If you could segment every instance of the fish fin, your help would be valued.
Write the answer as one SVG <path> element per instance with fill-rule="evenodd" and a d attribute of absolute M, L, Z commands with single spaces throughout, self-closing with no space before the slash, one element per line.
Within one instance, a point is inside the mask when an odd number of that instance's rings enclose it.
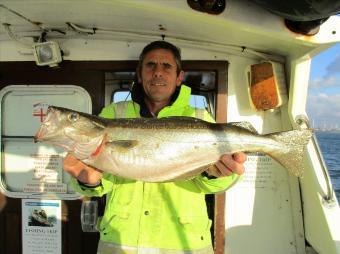
<path fill-rule="evenodd" d="M 105 145 L 111 147 L 117 148 L 118 149 L 121 151 L 127 150 L 132 148 L 136 146 L 139 142 L 136 140 L 115 140 L 113 141 L 109 141 L 105 142 Z"/>
<path fill-rule="evenodd" d="M 276 160 L 286 168 L 289 172 L 298 177 L 302 177 L 304 169 L 303 168 L 303 161 L 304 151 L 306 146 L 311 138 L 313 134 L 313 130 L 309 129 L 303 130 L 295 130 L 274 134 L 268 134 L 268 136 L 283 145 L 281 148 L 271 152 L 267 153 Z"/>
<path fill-rule="evenodd" d="M 259 134 L 258 132 L 250 122 L 231 122 L 227 124 L 230 125 L 245 129 L 255 134 Z"/>

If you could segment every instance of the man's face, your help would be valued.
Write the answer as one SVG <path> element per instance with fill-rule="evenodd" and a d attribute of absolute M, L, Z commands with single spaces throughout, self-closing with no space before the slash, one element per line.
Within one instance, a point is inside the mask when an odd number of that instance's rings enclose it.
<path fill-rule="evenodd" d="M 141 69 L 140 73 L 138 73 L 138 81 L 142 84 L 148 100 L 152 102 L 160 102 L 169 100 L 174 92 L 177 86 L 180 86 L 184 72 L 182 70 L 177 76 L 177 67 L 175 59 L 171 51 L 163 49 L 156 49 L 147 53 L 144 58 Z"/>

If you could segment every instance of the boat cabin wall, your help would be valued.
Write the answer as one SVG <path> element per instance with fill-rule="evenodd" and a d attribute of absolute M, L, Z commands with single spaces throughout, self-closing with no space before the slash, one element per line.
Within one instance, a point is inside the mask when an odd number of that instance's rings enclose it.
<path fill-rule="evenodd" d="M 260 246 L 254 253 L 269 253 L 278 246 L 285 251 L 291 251 L 296 254 L 304 245 L 304 238 L 297 234 L 303 235 L 300 209 L 296 209 L 300 204 L 297 178 L 289 176 L 287 172 L 273 161 L 263 157 L 249 156 L 248 166 L 249 171 L 242 185 L 237 185 L 227 192 L 226 220 L 226 253 L 237 253 L 237 249 L 246 253 L 260 242 Z M 140 52 L 149 41 L 131 42 L 126 42 L 107 40 L 71 39 L 57 41 L 65 54 L 63 60 L 58 67 L 36 66 L 31 50 L 24 48 L 12 41 L 6 41 L 0 44 L 1 53 L 0 58 L 0 82 L 1 88 L 11 85 L 44 85 L 48 84 L 59 85 L 74 85 L 84 87 L 91 97 L 93 113 L 98 114 L 103 106 L 108 103 L 104 98 L 108 97 L 105 76 L 111 70 L 134 71 Z M 228 105 L 221 111 L 227 114 L 219 118 L 223 121 L 248 121 L 261 133 L 279 131 L 289 127 L 284 123 L 288 120 L 287 103 L 276 109 L 264 111 L 259 111 L 255 109 L 250 98 L 248 73 L 251 65 L 260 63 L 264 60 L 260 57 L 245 53 L 243 54 L 215 52 L 213 48 L 209 49 L 194 48 L 187 45 L 170 41 L 181 48 L 183 61 L 191 70 L 195 70 L 195 63 L 205 62 L 205 66 L 215 66 L 218 73 L 220 83 L 216 82 L 218 86 L 217 92 L 225 91 L 224 97 L 220 94 L 215 95 L 224 98 L 225 102 L 219 105 Z M 257 234 L 258 230 L 265 232 L 272 230 L 271 225 L 283 229 L 271 235 L 271 240 L 276 244 L 264 247 L 268 234 Z M 249 235 L 246 239 L 249 244 L 247 248 L 241 249 L 245 233 Z M 262 223 L 263 215 L 268 217 L 267 223 Z M 283 196 L 287 201 L 274 201 Z M 281 183 L 277 190 L 273 192 L 277 182 Z M 276 216 L 280 216 L 280 220 L 276 222 Z M 267 209 L 263 211 L 263 204 Z M 241 215 L 237 211 L 244 211 Z M 293 231 L 296 227 L 299 231 Z"/>
<path fill-rule="evenodd" d="M 251 65 L 263 62 L 264 58 L 245 52 L 244 53 L 228 52 L 223 53 L 216 50 L 212 47 L 208 49 L 202 49 L 198 47 L 193 47 L 182 42 L 178 42 L 169 40 L 181 49 L 182 57 L 182 61 L 210 61 L 214 62 L 223 61 L 228 62 L 228 68 L 225 72 L 220 74 L 225 76 L 225 82 L 223 85 L 227 92 L 228 107 L 226 110 L 228 122 L 241 121 L 248 121 L 256 128 L 259 133 L 265 133 L 283 130 L 290 128 L 290 124 L 287 124 L 287 103 L 276 109 L 270 110 L 257 110 L 254 106 L 250 97 L 249 78 L 249 71 Z M 110 62 L 116 62 L 115 66 L 119 65 L 117 61 L 137 61 L 140 53 L 143 48 L 149 41 L 132 42 L 107 40 L 79 39 L 70 39 L 66 40 L 58 39 L 57 41 L 64 55 L 62 61 L 57 68 L 62 70 L 70 61 L 74 64 L 81 61 L 102 62 L 108 63 L 105 68 L 109 69 Z M 34 61 L 34 58 L 32 49 L 24 47 L 16 42 L 8 40 L 0 43 L 0 61 L 3 67 L 8 62 L 29 62 Z M 98 113 L 100 107 L 104 106 L 105 103 L 99 94 L 103 93 L 103 80 L 98 80 L 91 87 L 90 93 L 93 100 L 93 104 L 94 113 Z M 54 69 L 46 66 L 41 67 L 36 66 L 36 70 L 52 74 Z M 63 75 L 72 75 L 72 71 L 69 71 Z M 63 83 L 66 78 L 61 76 L 60 78 Z M 134 72 L 134 67 L 129 66 L 130 70 Z M 282 58 L 280 58 L 280 63 L 283 67 Z M 12 84 L 5 84 L 1 81 L 2 86 Z M 286 81 L 285 89 L 289 88 Z M 286 72 L 283 72 L 284 78 L 286 78 Z M 90 72 L 85 74 L 91 76 Z M 123 70 L 124 66 L 119 67 Z"/>

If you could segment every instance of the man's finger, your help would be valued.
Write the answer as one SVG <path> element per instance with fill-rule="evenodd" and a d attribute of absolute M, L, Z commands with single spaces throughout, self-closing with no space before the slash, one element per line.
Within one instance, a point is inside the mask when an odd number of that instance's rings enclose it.
<path fill-rule="evenodd" d="M 221 176 L 229 176 L 233 174 L 233 173 L 225 164 L 220 161 L 218 161 L 215 163 L 215 167 L 219 170 Z"/>
<path fill-rule="evenodd" d="M 247 160 L 247 155 L 245 153 L 241 152 L 237 152 L 238 153 L 234 153 L 232 156 L 235 161 L 242 164 Z"/>
<path fill-rule="evenodd" d="M 239 175 L 243 174 L 244 172 L 244 168 L 243 163 L 240 163 L 234 159 L 232 155 L 226 154 L 222 156 L 221 156 L 220 160 L 230 171 Z M 240 159 L 244 159 L 246 158 L 242 158 Z"/>
<path fill-rule="evenodd" d="M 214 163 L 213 165 L 209 166 L 207 170 L 206 171 L 209 176 L 219 177 L 221 176 L 221 172 L 220 171 Z"/>

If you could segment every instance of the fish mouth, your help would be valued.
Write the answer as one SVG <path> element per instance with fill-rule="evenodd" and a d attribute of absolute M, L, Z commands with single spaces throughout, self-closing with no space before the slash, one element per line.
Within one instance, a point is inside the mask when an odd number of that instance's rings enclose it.
<path fill-rule="evenodd" d="M 34 143 L 35 143 L 43 141 L 43 137 L 46 135 L 47 131 L 46 125 L 45 127 L 42 123 L 40 127 L 41 128 L 39 128 L 37 133 L 35 134 L 34 139 Z"/>
<path fill-rule="evenodd" d="M 45 141 L 49 139 L 51 135 L 50 134 L 52 133 L 51 128 L 53 128 L 49 125 L 42 123 L 40 127 L 34 137 L 34 143 L 36 143 Z"/>
<path fill-rule="evenodd" d="M 35 143 L 43 141 L 48 138 L 50 134 L 54 133 L 58 128 L 58 116 L 56 110 L 55 110 L 51 107 L 50 106 L 47 110 L 45 120 L 41 123 L 40 127 L 34 137 L 34 143 Z"/>

